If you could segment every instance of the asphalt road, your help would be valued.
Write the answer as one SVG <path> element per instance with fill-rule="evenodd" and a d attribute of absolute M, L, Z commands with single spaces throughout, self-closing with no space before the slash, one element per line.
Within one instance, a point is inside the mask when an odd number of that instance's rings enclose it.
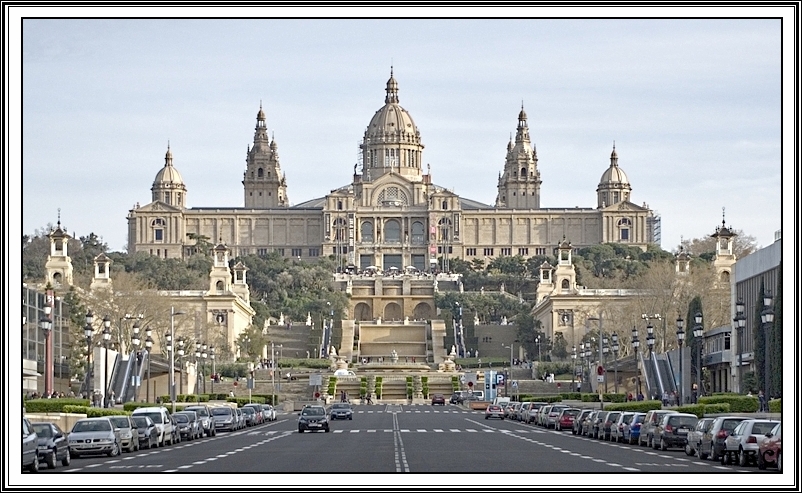
<path fill-rule="evenodd" d="M 77 473 L 303 473 L 501 473 L 719 473 L 747 472 L 765 474 L 754 467 L 727 466 L 686 456 L 680 448 L 662 452 L 643 447 L 605 442 L 505 420 L 485 420 L 483 412 L 471 411 L 459 406 L 415 406 L 376 405 L 355 407 L 354 420 L 340 420 L 331 422 L 331 432 L 298 432 L 296 414 L 280 414 L 277 421 L 234 432 L 219 432 L 217 436 L 182 442 L 174 446 L 123 454 L 115 458 L 93 457 L 74 459 L 70 466 L 41 472 L 62 474 Z"/>

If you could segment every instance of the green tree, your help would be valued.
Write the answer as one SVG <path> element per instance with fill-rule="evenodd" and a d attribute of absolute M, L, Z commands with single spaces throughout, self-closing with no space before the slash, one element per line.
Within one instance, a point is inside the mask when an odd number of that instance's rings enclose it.
<path fill-rule="evenodd" d="M 763 300 L 765 293 L 765 287 L 762 280 L 755 308 L 753 329 L 754 345 L 753 358 L 756 370 L 757 385 L 760 389 L 764 389 L 766 380 L 765 377 L 765 334 L 761 319 L 761 314 L 763 307 Z"/>
<path fill-rule="evenodd" d="M 774 305 L 774 321 L 771 330 L 771 376 L 771 387 L 774 395 L 781 395 L 782 391 L 783 375 L 783 358 L 782 303 L 783 296 L 782 273 L 782 260 L 778 268 L 778 272 L 777 285 L 775 290 Z"/>
<path fill-rule="evenodd" d="M 693 329 L 695 325 L 695 317 L 698 312 L 704 317 L 701 297 L 696 295 L 689 304 L 685 320 L 686 345 L 691 352 L 691 382 L 696 383 L 698 373 L 701 367 L 698 358 L 698 351 L 696 347 L 697 342 L 693 334 Z M 699 389 L 699 395 L 703 394 L 704 382 L 701 389 Z"/>
<path fill-rule="evenodd" d="M 552 356 L 562 360 L 568 357 L 568 342 L 566 341 L 562 332 L 557 332 L 554 339 L 553 346 L 551 352 Z"/>

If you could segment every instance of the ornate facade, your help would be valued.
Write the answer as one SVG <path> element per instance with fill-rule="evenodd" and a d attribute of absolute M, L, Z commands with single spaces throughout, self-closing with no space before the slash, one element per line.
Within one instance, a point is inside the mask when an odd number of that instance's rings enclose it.
<path fill-rule="evenodd" d="M 413 267 L 423 271 L 435 267 L 448 271 L 448 258 L 483 259 L 516 255 L 527 257 L 551 253 L 553 246 L 567 237 L 576 248 L 607 242 L 625 243 L 645 249 L 649 243 L 659 243 L 659 218 L 646 206 L 631 202 L 631 184 L 619 165 L 615 147 L 597 187 L 597 207 L 543 208 L 540 204 L 541 181 L 536 150 L 530 139 L 526 112 L 520 109 L 515 140 L 509 142 L 494 206 L 468 199 L 434 183 L 431 169 L 423 170 L 423 145 L 420 132 L 410 114 L 399 104 L 398 83 L 390 71 L 384 104 L 371 118 L 360 145 L 361 155 L 350 182 L 323 197 L 289 205 L 287 180 L 279 165 L 277 141 L 269 139 L 265 116 L 260 104 L 253 143 L 249 148 L 243 180 L 246 207 L 217 208 L 187 207 L 187 187 L 175 167 L 169 146 L 163 167 L 153 182 L 151 203 L 131 209 L 128 216 L 128 252 L 144 251 L 163 258 L 184 257 L 193 254 L 199 236 L 228 245 L 234 256 L 253 254 L 261 255 L 276 251 L 287 257 L 307 259 L 334 254 L 343 265 L 352 264 L 359 268 L 374 266 L 383 269 Z"/>

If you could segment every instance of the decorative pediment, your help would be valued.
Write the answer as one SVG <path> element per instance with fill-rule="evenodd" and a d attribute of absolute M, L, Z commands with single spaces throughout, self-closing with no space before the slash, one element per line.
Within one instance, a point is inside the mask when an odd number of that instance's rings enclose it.
<path fill-rule="evenodd" d="M 182 209 L 178 207 L 166 204 L 160 201 L 156 201 L 149 204 L 140 207 L 135 209 L 137 213 L 152 212 L 182 212 Z"/>
<path fill-rule="evenodd" d="M 644 207 L 640 206 L 628 201 L 622 201 L 622 202 L 605 207 L 602 210 L 606 212 L 631 211 L 638 212 L 643 211 L 647 211 L 648 209 Z"/>

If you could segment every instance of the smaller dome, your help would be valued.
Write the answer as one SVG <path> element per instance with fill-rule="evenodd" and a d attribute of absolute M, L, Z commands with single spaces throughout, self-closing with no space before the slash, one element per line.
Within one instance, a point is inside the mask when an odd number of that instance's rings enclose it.
<path fill-rule="evenodd" d="M 523 107 L 519 113 L 518 118 L 520 120 L 526 120 L 527 118 L 526 111 L 525 113 Z"/>
<path fill-rule="evenodd" d="M 180 174 L 176 168 L 171 165 L 165 165 L 157 174 L 154 180 L 154 186 L 165 184 L 179 185 L 183 185 L 183 180 Z"/>
<path fill-rule="evenodd" d="M 609 184 L 614 184 L 629 185 L 628 177 L 621 168 L 616 165 L 612 165 L 604 172 L 602 176 L 600 181 L 600 185 Z"/>
<path fill-rule="evenodd" d="M 260 108 L 259 111 L 257 115 L 257 120 L 262 121 L 263 121 L 266 119 L 265 114 L 260 104 Z"/>

